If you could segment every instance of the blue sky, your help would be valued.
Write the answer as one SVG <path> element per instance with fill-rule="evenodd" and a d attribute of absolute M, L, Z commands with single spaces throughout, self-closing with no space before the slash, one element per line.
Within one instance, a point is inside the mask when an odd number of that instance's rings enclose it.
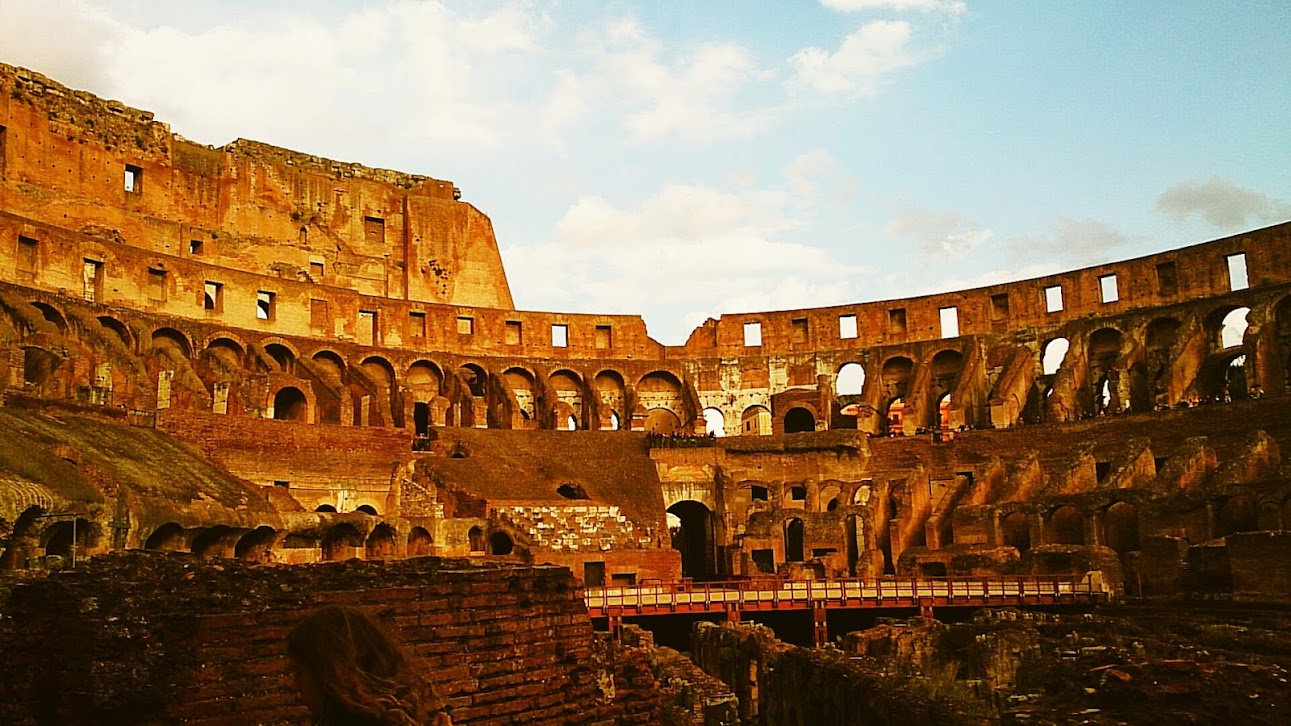
<path fill-rule="evenodd" d="M 859 302 L 988 284 L 1170 249 L 1291 218 L 1291 3 L 1270 2 L 1001 2 L 934 0 L 502 2 L 338 1 L 0 0 L 0 60 L 38 69 L 70 85 L 153 110 L 179 134 L 216 146 L 242 136 L 335 158 L 452 179 L 494 222 L 516 303 L 525 309 L 643 314 L 655 339 L 679 345 L 694 326 L 717 314 Z"/>

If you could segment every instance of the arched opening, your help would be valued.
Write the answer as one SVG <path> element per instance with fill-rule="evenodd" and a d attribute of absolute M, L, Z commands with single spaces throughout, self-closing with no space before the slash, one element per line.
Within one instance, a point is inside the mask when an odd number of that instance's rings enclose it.
<path fill-rule="evenodd" d="M 560 485 L 556 490 L 558 494 L 565 499 L 578 500 L 584 500 L 589 498 L 583 487 L 578 485 L 566 482 Z"/>
<path fill-rule="evenodd" d="M 38 347 L 24 347 L 23 352 L 23 368 L 24 384 L 31 388 L 39 388 L 52 378 L 56 370 L 61 366 L 62 358 L 50 352 Z"/>
<path fill-rule="evenodd" d="M 863 532 L 863 522 L 857 514 L 847 515 L 845 520 L 846 552 L 849 574 L 854 577 L 858 575 L 857 568 L 860 558 L 860 553 L 864 551 Z"/>
<path fill-rule="evenodd" d="M 430 408 L 429 403 L 423 402 L 418 402 L 414 404 L 414 414 L 413 412 L 415 435 L 423 437 L 428 436 L 430 427 Z"/>
<path fill-rule="evenodd" d="M 1070 346 L 1069 341 L 1065 338 L 1060 337 L 1050 340 L 1045 344 L 1042 355 L 1042 375 L 1055 375 L 1065 360 Z"/>
<path fill-rule="evenodd" d="M 1016 548 L 1021 553 L 1027 552 L 1031 545 L 1031 535 L 1030 518 L 1024 512 L 1012 512 L 1001 519 L 1001 528 L 1004 545 Z"/>
<path fill-rule="evenodd" d="M 118 320 L 109 316 L 101 316 L 97 318 L 102 328 L 111 332 L 120 341 L 121 345 L 128 349 L 132 347 L 133 343 L 133 337 L 125 324 Z"/>
<path fill-rule="evenodd" d="M 337 510 L 335 506 L 328 504 L 323 504 L 318 506 L 315 510 L 315 512 L 322 513 L 337 513 Z"/>
<path fill-rule="evenodd" d="M 681 420 L 671 411 L 664 408 L 656 408 L 648 410 L 644 424 L 644 428 L 646 432 L 666 435 L 679 432 L 681 428 Z"/>
<path fill-rule="evenodd" d="M 1103 517 L 1104 544 L 1119 553 L 1138 551 L 1140 547 L 1138 514 L 1133 505 L 1126 502 L 1117 502 L 1108 507 L 1105 511 Z"/>
<path fill-rule="evenodd" d="M 234 530 L 224 525 L 218 525 L 201 531 L 193 540 L 191 550 L 193 554 L 203 557 L 214 558 L 226 558 L 231 556 L 234 543 Z"/>
<path fill-rule="evenodd" d="M 308 404 L 305 394 L 299 389 L 292 386 L 286 386 L 279 390 L 275 395 L 274 399 L 273 418 L 278 420 L 303 421 L 307 419 Z"/>
<path fill-rule="evenodd" d="M 477 397 L 482 397 L 486 395 L 486 390 L 488 378 L 488 374 L 482 366 L 472 363 L 467 363 L 460 367 L 458 371 L 458 376 L 466 386 L 472 396 Z"/>
<path fill-rule="evenodd" d="M 184 547 L 184 530 L 178 523 L 170 522 L 160 526 L 145 540 L 144 550 L 165 552 L 176 551 L 183 551 Z"/>
<path fill-rule="evenodd" d="M 671 546 L 681 553 L 683 576 L 696 579 L 710 578 L 716 574 L 715 537 L 715 517 L 708 507 L 698 501 L 686 500 L 675 503 L 667 509 L 668 521 L 671 537 Z"/>
<path fill-rule="evenodd" d="M 162 327 L 154 331 L 151 337 L 153 350 L 173 350 L 186 359 L 192 359 L 192 346 L 186 335 L 175 329 Z"/>
<path fill-rule="evenodd" d="M 1221 348 L 1242 347 L 1248 326 L 1247 317 L 1251 309 L 1244 307 L 1239 307 L 1228 312 L 1222 319 L 1220 330 L 1220 338 Z"/>
<path fill-rule="evenodd" d="M 760 405 L 752 405 L 742 411 L 740 435 L 771 435 L 771 414 L 769 409 Z"/>
<path fill-rule="evenodd" d="M 1233 533 L 1259 531 L 1257 502 L 1252 497 L 1245 495 L 1237 495 L 1224 500 L 1216 512 L 1215 516 L 1214 537 L 1223 537 Z"/>
<path fill-rule="evenodd" d="M 578 430 L 583 419 L 583 409 L 582 382 L 580 377 L 574 372 L 567 370 L 561 370 L 553 373 L 548 378 L 547 387 L 558 413 L 557 427 L 566 430 Z"/>
<path fill-rule="evenodd" d="M 791 433 L 811 432 L 815 430 L 815 419 L 810 410 L 802 407 L 795 407 L 788 410 L 785 415 L 784 424 L 784 430 L 786 434 Z"/>
<path fill-rule="evenodd" d="M 1085 541 L 1082 515 L 1074 506 L 1064 505 L 1055 510 L 1051 515 L 1049 524 L 1051 533 L 1050 537 L 1052 544 L 1071 545 L 1084 545 Z"/>
<path fill-rule="evenodd" d="M 510 392 L 514 407 L 512 418 L 512 428 L 528 428 L 536 425 L 537 416 L 535 394 L 535 383 L 532 374 L 524 368 L 514 367 L 503 372 L 502 377 L 503 383 Z"/>
<path fill-rule="evenodd" d="M 624 410 L 626 390 L 624 379 L 617 371 L 607 370 L 597 374 L 593 383 L 599 406 L 600 416 L 599 428 L 608 428 L 612 430 L 620 430 L 622 426 L 621 414 Z"/>
<path fill-rule="evenodd" d="M 1145 332 L 1145 352 L 1148 377 L 1154 399 L 1157 406 L 1167 406 L 1173 403 L 1170 399 L 1170 392 L 1173 366 L 1177 356 L 1177 347 L 1181 322 L 1172 318 L 1159 318 L 1150 322 Z"/>
<path fill-rule="evenodd" d="M 939 402 L 953 391 L 963 366 L 963 354 L 956 350 L 942 350 L 935 355 L 931 362 L 931 400 Z M 940 408 L 936 409 L 938 417 L 931 422 L 932 426 L 939 428 L 949 428 L 949 403 L 944 409 Z"/>
<path fill-rule="evenodd" d="M 272 547 L 277 533 L 271 526 L 261 526 L 243 535 L 238 541 L 234 549 L 234 556 L 239 560 L 258 563 L 269 563 L 273 561 Z"/>
<path fill-rule="evenodd" d="M 678 427 L 681 423 L 680 418 L 683 415 L 693 415 L 693 410 L 688 410 L 683 401 L 681 381 L 674 375 L 666 371 L 654 371 L 641 378 L 636 387 L 638 405 L 648 412 L 658 409 L 665 409 L 673 413 L 678 419 Z M 671 433 L 668 431 L 657 431 L 657 433 Z"/>
<path fill-rule="evenodd" d="M 489 553 L 496 556 L 504 556 L 512 554 L 514 547 L 514 541 L 507 533 L 500 531 L 494 531 L 489 538 Z"/>
<path fill-rule="evenodd" d="M 804 558 L 804 525 L 802 519 L 792 518 L 785 523 L 784 530 L 785 557 L 787 562 L 802 562 Z"/>
<path fill-rule="evenodd" d="M 60 332 L 66 332 L 67 328 L 67 322 L 63 315 L 54 307 L 46 303 L 38 301 L 33 301 L 29 304 L 40 311 L 45 320 L 57 327 Z"/>
<path fill-rule="evenodd" d="M 898 398 L 891 401 L 888 406 L 885 416 L 885 422 L 887 433 L 893 436 L 899 436 L 904 434 L 904 416 L 905 404 L 902 399 Z"/>
<path fill-rule="evenodd" d="M 883 391 L 883 398 L 889 401 L 896 398 L 905 398 L 908 394 L 908 390 L 912 377 L 914 364 L 912 360 L 906 357 L 899 356 L 888 359 L 884 364 L 881 372 Z"/>
<path fill-rule="evenodd" d="M 412 528 L 408 536 L 407 549 L 408 557 L 414 557 L 429 556 L 432 552 L 433 541 L 428 529 L 418 526 Z"/>
<path fill-rule="evenodd" d="M 941 398 L 937 406 L 938 414 L 937 427 L 943 430 L 951 429 L 951 393 L 945 393 Z"/>
<path fill-rule="evenodd" d="M 1111 328 L 1102 328 L 1091 334 L 1088 343 L 1088 357 L 1089 371 L 1088 378 L 1093 388 L 1095 413 L 1118 413 L 1127 408 L 1128 401 L 1122 401 L 1118 385 L 1121 371 L 1116 368 L 1121 354 L 1123 339 L 1123 334 L 1118 330 Z"/>
<path fill-rule="evenodd" d="M 725 435 L 725 425 L 724 416 L 720 410 L 712 407 L 702 409 L 705 421 L 706 434 L 716 437 L 721 437 Z"/>
<path fill-rule="evenodd" d="M 87 556 L 97 541 L 97 535 L 88 519 L 78 518 L 74 520 L 56 522 L 47 528 L 41 538 L 46 556 L 54 555 L 78 561 Z"/>
<path fill-rule="evenodd" d="M 859 364 L 852 361 L 841 366 L 838 371 L 835 386 L 835 393 L 839 396 L 858 396 L 862 394 L 865 378 L 864 368 Z"/>
<path fill-rule="evenodd" d="M 296 357 L 292 349 L 280 343 L 271 343 L 264 346 L 264 351 L 275 363 L 281 372 L 294 375 L 295 371 L 295 363 Z"/>
<path fill-rule="evenodd" d="M 477 526 L 471 528 L 468 532 L 468 539 L 469 551 L 473 554 L 484 554 L 486 547 L 485 537 L 483 530 Z"/>
<path fill-rule="evenodd" d="M 397 557 L 396 533 L 393 527 L 383 523 L 374 527 L 366 542 L 365 549 L 365 555 L 367 559 L 385 559 Z"/>
<path fill-rule="evenodd" d="M 353 525 L 344 522 L 335 525 L 324 532 L 321 540 L 322 560 L 327 561 L 336 561 L 358 558 L 364 547 L 363 537 Z"/>
<path fill-rule="evenodd" d="M 378 516 L 378 511 L 374 506 L 369 504 L 364 504 L 356 508 L 355 512 L 366 514 L 372 516 Z"/>
<path fill-rule="evenodd" d="M 942 562 L 919 562 L 920 576 L 924 578 L 943 578 L 947 577 L 948 572 L 946 563 Z"/>

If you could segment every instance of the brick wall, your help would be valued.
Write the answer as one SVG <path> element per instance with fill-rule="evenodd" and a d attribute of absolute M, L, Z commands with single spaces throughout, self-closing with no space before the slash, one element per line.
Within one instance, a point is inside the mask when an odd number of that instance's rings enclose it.
<path fill-rule="evenodd" d="M 11 724 L 58 723 L 114 723 L 281 724 L 302 722 L 306 714 L 296 698 L 283 638 L 304 611 L 323 604 L 350 605 L 370 613 L 390 627 L 419 659 L 458 724 L 610 724 L 622 710 L 605 686 L 612 676 L 594 665 L 592 628 L 568 570 L 551 567 L 522 567 L 425 558 L 383 565 L 357 561 L 313 566 L 251 567 L 228 561 L 215 565 L 188 556 L 133 553 L 97 558 L 85 569 L 14 587 L 7 603 L 1 603 L 0 722 Z M 635 693 L 651 691 L 649 680 L 637 681 Z"/>

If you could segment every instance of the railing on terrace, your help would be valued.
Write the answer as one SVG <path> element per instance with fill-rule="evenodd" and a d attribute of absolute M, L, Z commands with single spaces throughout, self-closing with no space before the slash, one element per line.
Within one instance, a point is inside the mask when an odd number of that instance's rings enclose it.
<path fill-rule="evenodd" d="M 777 609 L 834 609 L 891 607 L 972 606 L 1022 604 L 1038 605 L 1095 602 L 1106 599 L 1108 593 L 1098 572 L 1084 575 L 1025 576 L 980 578 L 894 578 L 817 581 L 750 580 L 695 583 L 691 582 L 648 584 L 636 586 L 589 588 L 584 592 L 589 614 L 593 617 L 663 614 L 674 612 L 714 612 Z"/>

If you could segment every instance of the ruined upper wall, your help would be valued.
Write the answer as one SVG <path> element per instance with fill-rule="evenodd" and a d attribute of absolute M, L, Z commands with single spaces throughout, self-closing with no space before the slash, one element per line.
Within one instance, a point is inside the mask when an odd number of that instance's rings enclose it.
<path fill-rule="evenodd" d="M 1092 317 L 1105 318 L 1148 308 L 1168 306 L 1202 298 L 1218 297 L 1237 289 L 1229 280 L 1229 256 L 1242 255 L 1250 289 L 1291 282 L 1291 221 L 1167 252 L 1021 281 L 952 292 L 867 303 L 783 311 L 735 313 L 711 319 L 694 330 L 677 358 L 765 355 L 862 348 L 1005 332 L 1010 330 L 1057 328 L 1070 322 Z M 943 329 L 941 310 L 954 309 L 958 332 Z M 745 324 L 758 325 L 761 345 L 746 345 Z M 1046 299 L 1048 288 L 1060 288 L 1061 308 L 1051 311 Z M 1115 277 L 1116 299 L 1104 300 L 1102 278 Z M 856 333 L 844 335 L 844 318 L 852 319 Z"/>
<path fill-rule="evenodd" d="M 70 230 L 107 234 L 130 246 L 157 253 L 191 257 L 223 268 L 322 284 L 395 299 L 507 309 L 514 307 L 489 218 L 470 205 L 455 200 L 459 194 L 451 182 L 324 159 L 241 139 L 220 148 L 201 146 L 179 137 L 150 113 L 67 88 L 35 72 L 0 64 L 0 208 L 18 216 Z"/>

